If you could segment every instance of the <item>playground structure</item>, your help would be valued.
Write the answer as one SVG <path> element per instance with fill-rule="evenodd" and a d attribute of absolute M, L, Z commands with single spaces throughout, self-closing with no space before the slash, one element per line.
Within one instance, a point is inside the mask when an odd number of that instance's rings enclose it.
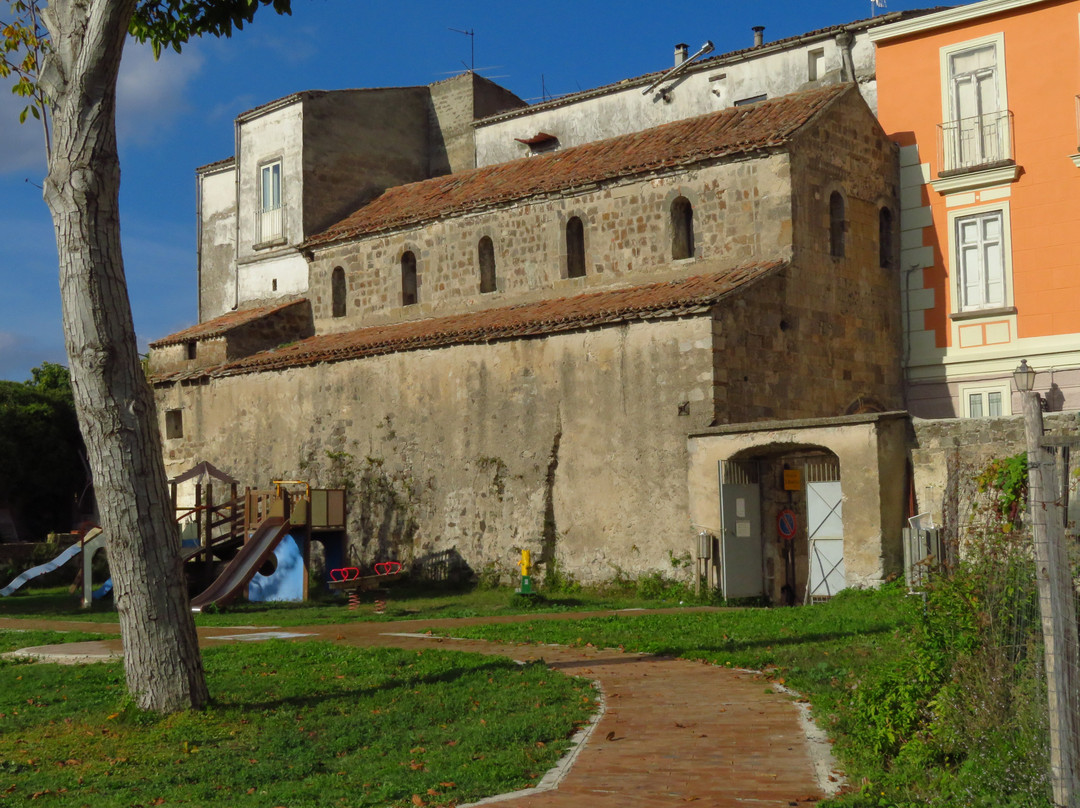
<path fill-rule="evenodd" d="M 322 542 L 327 568 L 339 567 L 344 556 L 345 489 L 314 489 L 305 481 L 273 480 L 273 490 L 240 489 L 238 482 L 205 462 L 169 482 L 173 504 L 182 528 L 182 553 L 193 590 L 192 608 L 197 611 L 211 604 L 224 605 L 246 591 L 250 601 L 299 601 L 307 599 L 312 543 Z M 180 484 L 196 479 L 191 505 L 178 505 Z"/>
<path fill-rule="evenodd" d="M 406 574 L 398 560 L 375 563 L 367 575 L 359 567 L 345 566 L 345 489 L 313 489 L 306 481 L 274 480 L 272 490 L 241 489 L 237 481 L 208 463 L 202 463 L 170 481 L 171 500 L 181 531 L 181 553 L 192 596 L 191 606 L 195 612 L 212 605 L 224 605 L 244 594 L 250 601 L 300 601 L 308 599 L 312 543 L 322 543 L 326 574 L 323 581 L 328 589 L 353 593 L 376 590 Z M 94 589 L 91 566 L 95 551 L 105 548 L 105 537 L 96 526 L 50 561 L 23 572 L 0 591 L 0 596 L 8 596 L 32 579 L 56 570 L 82 552 L 82 607 L 112 592 L 111 578 Z M 190 504 L 180 504 L 180 485 L 191 482 L 194 486 Z"/>
<path fill-rule="evenodd" d="M 95 590 L 92 583 L 92 562 L 95 552 L 105 547 L 105 537 L 100 528 L 94 527 L 81 536 L 78 541 L 69 546 L 53 559 L 24 571 L 0 590 L 0 596 L 8 597 L 29 581 L 57 570 L 77 555 L 82 553 L 82 586 L 83 590 L 82 603 L 83 608 L 88 608 L 93 600 L 111 592 L 111 579 L 107 580 L 102 586 Z"/>

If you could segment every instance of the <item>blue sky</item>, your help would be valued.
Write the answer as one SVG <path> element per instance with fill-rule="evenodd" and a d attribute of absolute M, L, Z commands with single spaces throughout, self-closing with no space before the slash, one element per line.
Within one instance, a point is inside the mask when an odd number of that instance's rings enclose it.
<path fill-rule="evenodd" d="M 139 346 L 195 323 L 195 167 L 232 155 L 232 119 L 246 109 L 299 90 L 429 84 L 464 70 L 470 59 L 470 37 L 448 29 L 474 30 L 476 69 L 527 100 L 586 89 L 671 66 L 674 44 L 685 41 L 693 50 L 711 38 L 718 53 L 751 46 L 753 25 L 764 25 L 767 41 L 871 16 L 870 0 L 806 2 L 791 0 L 724 2 L 611 3 L 559 0 L 535 3 L 404 0 L 395 4 L 354 0 L 293 0 L 294 15 L 282 18 L 262 11 L 253 24 L 230 39 L 195 41 L 180 55 L 168 53 L 155 63 L 148 49 L 130 41 L 122 65 L 118 109 L 122 171 L 122 236 L 130 294 Z M 0 379 L 26 380 L 31 368 L 46 360 L 66 364 L 61 325 L 55 244 L 50 217 L 40 192 L 45 160 L 41 131 L 35 123 L 17 124 L 19 106 L 4 86 L 0 95 Z M 888 0 L 887 12 L 930 6 L 908 0 Z"/>

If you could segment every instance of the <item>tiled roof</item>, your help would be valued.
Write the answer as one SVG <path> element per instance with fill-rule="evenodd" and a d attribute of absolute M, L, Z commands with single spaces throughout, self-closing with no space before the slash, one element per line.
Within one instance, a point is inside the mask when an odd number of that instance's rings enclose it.
<path fill-rule="evenodd" d="M 844 92 L 857 92 L 851 84 L 836 84 L 658 126 L 650 129 L 542 155 L 520 159 L 390 188 L 341 222 L 307 240 L 307 246 L 317 246 L 539 194 L 557 192 L 618 177 L 782 146 L 805 124 Z"/>
<path fill-rule="evenodd" d="M 307 303 L 306 299 L 296 299 L 285 302 L 234 311 L 167 336 L 150 344 L 151 349 L 198 340 L 223 336 L 232 329 L 284 310 L 293 306 Z"/>
<path fill-rule="evenodd" d="M 718 273 L 644 285 L 610 289 L 566 298 L 552 299 L 437 318 L 369 327 L 347 332 L 316 336 L 215 367 L 157 375 L 155 383 L 201 376 L 229 376 L 295 367 L 405 351 L 542 336 L 627 321 L 674 317 L 701 312 L 741 287 L 781 270 L 787 263 L 780 261 L 750 263 Z"/>

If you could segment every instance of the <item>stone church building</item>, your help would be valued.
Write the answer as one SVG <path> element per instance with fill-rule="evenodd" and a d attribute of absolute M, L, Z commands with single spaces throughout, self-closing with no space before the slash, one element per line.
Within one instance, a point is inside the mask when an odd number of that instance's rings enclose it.
<path fill-rule="evenodd" d="M 523 157 L 479 166 L 469 143 L 484 121 L 523 106 L 512 94 L 470 73 L 428 88 L 298 94 L 240 116 L 235 157 L 200 169 L 200 323 L 152 344 L 151 367 L 170 477 L 206 460 L 253 487 L 286 478 L 348 488 L 348 556 L 355 561 L 417 561 L 450 550 L 473 570 L 511 570 L 521 549 L 583 582 L 664 571 L 699 553 L 701 533 L 717 536 L 709 551 L 726 595 L 801 600 L 877 580 L 899 568 L 905 458 L 898 273 L 897 154 L 854 81 L 812 81 L 794 91 L 568 147 L 552 132 L 519 139 Z M 815 539 L 829 556 L 813 571 Z M 388 130 L 387 106 L 404 111 Z"/>

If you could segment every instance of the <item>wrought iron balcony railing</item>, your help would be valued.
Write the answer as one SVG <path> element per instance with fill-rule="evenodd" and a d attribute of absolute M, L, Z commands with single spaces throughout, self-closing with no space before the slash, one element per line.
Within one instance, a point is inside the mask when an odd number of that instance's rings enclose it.
<path fill-rule="evenodd" d="M 1008 109 L 943 123 L 938 125 L 938 144 L 940 176 L 980 169 L 1013 162 L 1012 123 L 1012 114 Z"/>

